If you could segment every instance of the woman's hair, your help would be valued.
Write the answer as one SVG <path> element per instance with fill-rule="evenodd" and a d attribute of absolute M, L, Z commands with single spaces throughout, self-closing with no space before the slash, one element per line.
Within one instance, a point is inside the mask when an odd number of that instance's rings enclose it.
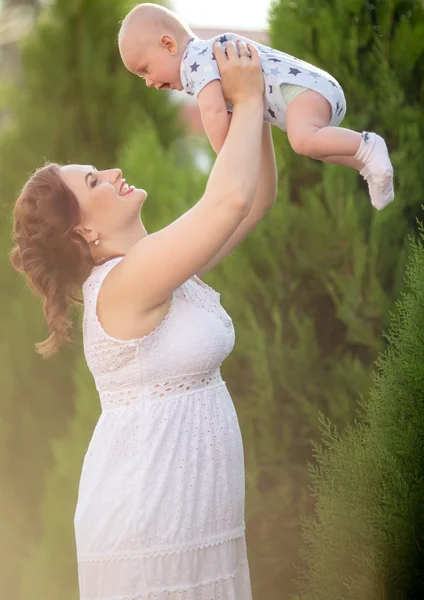
<path fill-rule="evenodd" d="M 10 260 L 14 269 L 25 274 L 27 285 L 33 293 L 42 297 L 44 314 L 48 325 L 49 335 L 47 339 L 36 344 L 37 351 L 45 358 L 55 353 L 65 342 L 72 343 L 69 333 L 72 323 L 70 316 L 70 306 L 72 301 L 82 304 L 81 300 L 75 295 L 80 289 L 95 264 L 86 241 L 73 230 L 80 222 L 80 209 L 76 197 L 61 178 L 58 164 L 50 163 L 35 171 L 23 188 L 13 210 L 13 238 L 14 246 L 10 252 Z"/>

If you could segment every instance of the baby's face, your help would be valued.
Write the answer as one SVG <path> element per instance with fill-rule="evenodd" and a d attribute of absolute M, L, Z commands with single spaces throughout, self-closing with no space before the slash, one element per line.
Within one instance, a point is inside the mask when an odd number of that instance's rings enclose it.
<path fill-rule="evenodd" d="M 145 56 L 140 56 L 140 61 L 137 66 L 137 71 L 133 71 L 139 76 L 144 78 L 145 82 L 148 87 L 155 87 L 159 89 L 183 90 L 180 75 L 180 59 L 172 54 L 165 48 L 152 48 L 143 53 Z"/>
<path fill-rule="evenodd" d="M 173 53 L 164 45 L 157 43 L 145 44 L 141 45 L 139 39 L 134 35 L 129 34 L 120 42 L 120 49 L 121 57 L 127 69 L 144 79 L 148 87 L 156 87 L 157 89 L 174 90 L 183 91 L 180 75 L 180 68 L 181 58 L 178 53 Z"/>

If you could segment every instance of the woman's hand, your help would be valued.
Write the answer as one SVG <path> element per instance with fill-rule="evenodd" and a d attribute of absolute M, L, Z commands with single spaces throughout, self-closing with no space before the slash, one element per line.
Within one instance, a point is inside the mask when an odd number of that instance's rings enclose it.
<path fill-rule="evenodd" d="M 226 102 L 234 106 L 251 102 L 256 103 L 259 101 L 263 103 L 264 89 L 264 79 L 261 67 L 259 52 L 256 47 L 238 40 L 236 45 L 232 40 L 226 43 L 226 55 L 219 41 L 215 43 L 213 48 L 217 63 L 221 76 L 222 89 Z"/>

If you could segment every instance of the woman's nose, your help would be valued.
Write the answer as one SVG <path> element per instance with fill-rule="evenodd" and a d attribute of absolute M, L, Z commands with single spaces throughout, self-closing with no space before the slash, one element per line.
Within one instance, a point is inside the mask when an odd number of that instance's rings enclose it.
<path fill-rule="evenodd" d="M 103 175 L 105 179 L 109 179 L 112 183 L 116 181 L 120 178 L 122 178 L 122 170 L 118 168 L 112 168 L 114 169 L 110 169 L 103 171 Z"/>

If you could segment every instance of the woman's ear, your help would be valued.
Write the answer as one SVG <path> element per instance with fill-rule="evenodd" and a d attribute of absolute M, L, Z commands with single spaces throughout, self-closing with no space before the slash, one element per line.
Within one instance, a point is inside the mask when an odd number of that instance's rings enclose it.
<path fill-rule="evenodd" d="M 77 225 L 74 229 L 73 231 L 81 237 L 89 244 L 95 241 L 98 237 L 98 233 L 89 228 L 87 228 L 81 225 Z"/>

